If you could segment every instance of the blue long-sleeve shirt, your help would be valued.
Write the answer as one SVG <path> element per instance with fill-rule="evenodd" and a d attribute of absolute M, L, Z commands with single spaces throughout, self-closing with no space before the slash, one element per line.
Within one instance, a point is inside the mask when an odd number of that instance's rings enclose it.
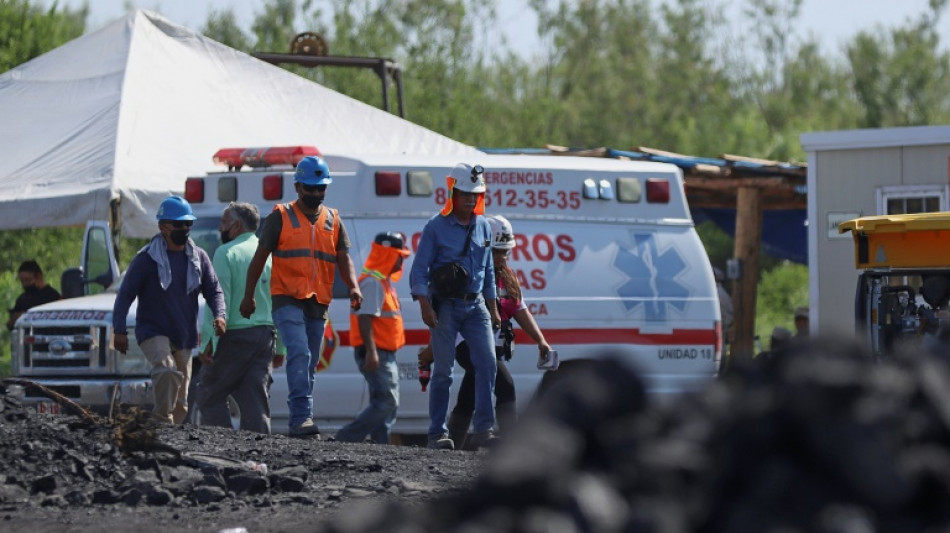
<path fill-rule="evenodd" d="M 486 300 L 496 298 L 496 289 L 491 246 L 491 228 L 484 216 L 473 216 L 472 222 L 476 224 L 472 231 L 472 236 L 466 254 L 460 254 L 467 235 L 468 226 L 461 225 L 454 214 L 446 215 L 436 214 L 425 224 L 412 264 L 410 275 L 410 290 L 413 295 L 430 296 L 429 281 L 431 272 L 441 266 L 453 262 L 459 262 L 470 274 L 466 293 L 481 293 Z"/>
<path fill-rule="evenodd" d="M 198 346 L 198 294 L 200 290 L 215 317 L 226 317 L 222 291 L 207 253 L 200 248 L 189 243 L 198 257 L 200 266 L 200 288 L 189 293 L 185 292 L 189 260 L 185 252 L 167 251 L 172 274 L 172 282 L 165 291 L 160 286 L 157 263 L 143 250 L 134 257 L 126 272 L 114 304 L 113 315 L 113 326 L 115 334 L 127 334 L 126 319 L 132 302 L 138 298 L 135 329 L 136 342 L 140 343 L 154 336 L 167 336 L 172 346 L 179 349 L 190 349 Z"/>

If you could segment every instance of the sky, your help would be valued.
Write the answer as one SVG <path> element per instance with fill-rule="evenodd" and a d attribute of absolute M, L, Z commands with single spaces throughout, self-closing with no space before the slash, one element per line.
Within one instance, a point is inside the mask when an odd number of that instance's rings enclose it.
<path fill-rule="evenodd" d="M 804 0 L 796 34 L 817 37 L 826 51 L 836 53 L 841 51 L 845 42 L 861 30 L 874 30 L 879 27 L 889 28 L 901 25 L 909 18 L 917 18 L 927 11 L 928 0 Z M 94 30 L 123 15 L 128 5 L 158 11 L 171 21 L 199 32 L 211 10 L 233 9 L 243 27 L 247 29 L 266 0 L 87 0 L 91 9 L 87 28 Z M 499 22 L 495 31 L 505 36 L 510 45 L 527 55 L 541 47 L 535 29 L 536 19 L 526 0 L 498 0 Z M 742 9 L 747 0 L 719 0 L 714 3 L 726 6 L 726 13 L 733 25 L 733 34 L 742 35 Z M 941 21 L 942 35 L 950 35 L 950 12 L 946 12 Z M 83 0 L 59 0 L 59 4 L 77 7 L 83 4 Z M 329 2 L 316 0 L 317 6 Z M 950 38 L 943 44 L 946 49 L 950 43 Z M 49 5 L 54 0 L 42 0 Z"/>

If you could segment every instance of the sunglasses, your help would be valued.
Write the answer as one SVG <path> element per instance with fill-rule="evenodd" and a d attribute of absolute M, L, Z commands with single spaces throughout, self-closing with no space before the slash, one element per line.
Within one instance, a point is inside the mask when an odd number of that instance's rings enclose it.
<path fill-rule="evenodd" d="M 327 184 L 315 185 L 309 185 L 300 183 L 301 187 L 304 191 L 309 193 L 318 192 L 325 192 L 327 188 Z"/>
<path fill-rule="evenodd" d="M 168 220 L 161 222 L 171 226 L 175 228 L 192 227 L 194 221 L 190 220 L 178 220 L 170 221 L 172 220 Z"/>

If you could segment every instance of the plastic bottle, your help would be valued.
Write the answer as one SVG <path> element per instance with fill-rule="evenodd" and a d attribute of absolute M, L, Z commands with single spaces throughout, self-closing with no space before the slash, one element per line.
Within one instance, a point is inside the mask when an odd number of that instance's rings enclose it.
<path fill-rule="evenodd" d="M 268 472 L 268 468 L 266 463 L 260 463 L 248 460 L 243 463 L 249 470 L 260 472 L 261 474 L 266 476 Z"/>
<path fill-rule="evenodd" d="M 421 387 L 422 392 L 426 392 L 431 376 L 431 362 L 424 364 L 420 364 L 418 368 L 418 377 Z"/>

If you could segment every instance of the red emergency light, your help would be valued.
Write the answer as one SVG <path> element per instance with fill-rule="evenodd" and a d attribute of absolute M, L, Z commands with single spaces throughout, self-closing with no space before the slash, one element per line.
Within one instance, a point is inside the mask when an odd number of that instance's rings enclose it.
<path fill-rule="evenodd" d="M 317 148 L 312 146 L 288 146 L 284 147 L 229 148 L 219 149 L 213 156 L 213 163 L 227 165 L 230 170 L 237 170 L 244 166 L 255 168 L 283 165 L 296 166 L 301 159 L 307 156 L 320 156 L 321 154 Z"/>
<path fill-rule="evenodd" d="M 281 199 L 283 194 L 283 176 L 279 174 L 265 176 L 262 181 L 262 193 L 263 199 L 268 201 Z"/>
<path fill-rule="evenodd" d="M 185 186 L 185 199 L 190 203 L 202 203 L 204 200 L 204 185 L 205 187 L 204 179 L 200 178 L 187 178 Z"/>
<path fill-rule="evenodd" d="M 377 171 L 375 174 L 375 187 L 377 196 L 399 196 L 401 193 L 401 173 L 397 171 Z"/>
<path fill-rule="evenodd" d="M 646 181 L 646 198 L 649 203 L 669 203 L 670 199 L 670 184 L 667 179 L 657 178 L 648 178 Z"/>

